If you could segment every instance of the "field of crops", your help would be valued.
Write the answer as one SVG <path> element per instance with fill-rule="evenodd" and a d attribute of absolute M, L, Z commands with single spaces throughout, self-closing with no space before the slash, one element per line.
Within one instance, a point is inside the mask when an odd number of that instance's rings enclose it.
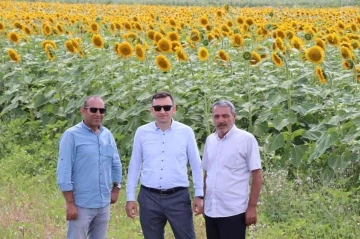
<path fill-rule="evenodd" d="M 156 91 L 167 90 L 173 94 L 178 108 L 175 118 L 193 128 L 201 151 L 207 135 L 213 132 L 210 107 L 213 102 L 220 99 L 227 99 L 233 102 L 236 108 L 238 126 L 253 133 L 259 141 L 264 169 L 270 172 L 274 168 L 282 167 L 292 180 L 305 174 L 320 181 L 346 177 L 345 188 L 359 188 L 360 182 L 360 103 L 359 93 L 360 89 L 360 9 L 356 6 L 332 8 L 321 8 L 269 7 L 247 8 L 229 5 L 195 6 L 76 4 L 0 1 L 0 114 L 3 136 L 0 140 L 0 166 L 7 162 L 9 180 L 16 173 L 23 175 L 36 175 L 47 171 L 52 178 L 56 159 L 56 150 L 58 137 L 65 129 L 81 120 L 80 108 L 86 96 L 96 94 L 104 97 L 108 111 L 104 123 L 115 135 L 125 168 L 129 159 L 133 135 L 137 127 L 152 120 L 149 113 L 150 96 Z M 24 167 L 17 166 L 13 160 L 18 158 Z M 42 147 L 51 149 L 48 153 Z"/>

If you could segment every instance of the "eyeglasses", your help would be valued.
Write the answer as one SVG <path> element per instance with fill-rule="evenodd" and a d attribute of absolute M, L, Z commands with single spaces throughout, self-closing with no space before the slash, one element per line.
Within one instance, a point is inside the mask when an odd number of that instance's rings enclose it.
<path fill-rule="evenodd" d="M 86 109 L 90 109 L 88 110 L 92 113 L 97 113 L 97 110 L 98 112 L 99 110 L 100 114 L 105 114 L 106 110 L 106 108 L 102 108 L 90 107 L 83 107 Z"/>
<path fill-rule="evenodd" d="M 170 111 L 173 106 L 171 105 L 162 105 L 164 106 L 158 105 L 154 105 L 156 106 L 151 106 L 153 107 L 155 111 L 161 111 L 162 107 L 164 110 L 165 111 Z"/>

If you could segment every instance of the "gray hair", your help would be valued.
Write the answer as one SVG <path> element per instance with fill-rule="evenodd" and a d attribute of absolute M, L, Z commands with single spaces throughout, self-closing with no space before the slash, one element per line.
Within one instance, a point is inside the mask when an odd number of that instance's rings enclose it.
<path fill-rule="evenodd" d="M 230 101 L 226 100 L 220 100 L 216 102 L 212 105 L 212 111 L 213 111 L 215 106 L 224 107 L 230 107 L 231 112 L 235 114 L 235 108 L 234 106 Z"/>

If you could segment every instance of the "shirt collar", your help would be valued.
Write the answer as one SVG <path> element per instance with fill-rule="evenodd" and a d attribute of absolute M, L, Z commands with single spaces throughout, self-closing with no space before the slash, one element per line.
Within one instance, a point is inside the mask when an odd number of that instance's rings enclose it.
<path fill-rule="evenodd" d="M 235 124 L 234 124 L 232 128 L 231 128 L 227 134 L 226 133 L 222 139 L 221 139 L 218 134 L 217 131 L 215 134 L 217 139 L 219 140 L 223 140 L 230 137 L 234 132 L 234 130 L 235 132 L 237 128 Z"/>
<path fill-rule="evenodd" d="M 81 126 L 85 129 L 89 131 L 93 132 L 93 130 L 85 124 L 83 120 L 81 122 Z M 100 133 L 103 129 L 103 127 L 101 124 L 99 127 L 99 131 Z"/>
<path fill-rule="evenodd" d="M 171 121 L 172 120 L 170 127 L 167 129 L 171 130 L 175 128 L 176 126 L 176 122 L 172 117 Z M 157 126 L 155 121 L 153 122 L 152 123 L 152 127 L 155 131 L 160 130 L 160 127 Z"/>

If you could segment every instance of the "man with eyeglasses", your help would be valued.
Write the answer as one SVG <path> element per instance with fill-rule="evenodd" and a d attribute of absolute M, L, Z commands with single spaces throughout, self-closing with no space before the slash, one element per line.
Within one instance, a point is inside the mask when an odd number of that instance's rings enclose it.
<path fill-rule="evenodd" d="M 190 127 L 174 120 L 172 118 L 176 111 L 176 107 L 172 96 L 166 92 L 160 92 L 152 96 L 152 104 L 150 108 L 151 113 L 154 117 L 155 121 L 142 126 L 138 128 L 135 134 L 133 148 L 130 162 L 128 170 L 128 176 L 126 188 L 127 197 L 126 212 L 130 218 L 134 218 L 138 213 L 135 198 L 136 190 L 140 174 L 141 187 L 138 196 L 138 200 L 140 211 L 140 222 L 145 239 L 164 239 L 164 228 L 167 222 L 169 222 L 173 231 L 175 238 L 180 239 L 194 239 L 195 235 L 193 221 L 193 212 L 197 215 L 202 214 L 203 210 L 203 175 L 200 165 L 201 163 L 194 133 Z M 194 194 L 195 198 L 192 207 L 188 188 L 189 186 L 188 171 L 187 166 L 190 162 L 194 185 Z"/>
<path fill-rule="evenodd" d="M 83 117 L 83 121 L 65 131 L 60 140 L 58 164 L 57 167 L 57 182 L 66 202 L 67 236 L 68 239 L 101 239 L 106 238 L 108 224 L 110 217 L 110 205 L 117 201 L 122 178 L 122 167 L 120 158 L 114 138 L 110 131 L 102 125 L 106 110 L 103 100 L 98 96 L 90 96 L 85 101 L 81 111 Z"/>

